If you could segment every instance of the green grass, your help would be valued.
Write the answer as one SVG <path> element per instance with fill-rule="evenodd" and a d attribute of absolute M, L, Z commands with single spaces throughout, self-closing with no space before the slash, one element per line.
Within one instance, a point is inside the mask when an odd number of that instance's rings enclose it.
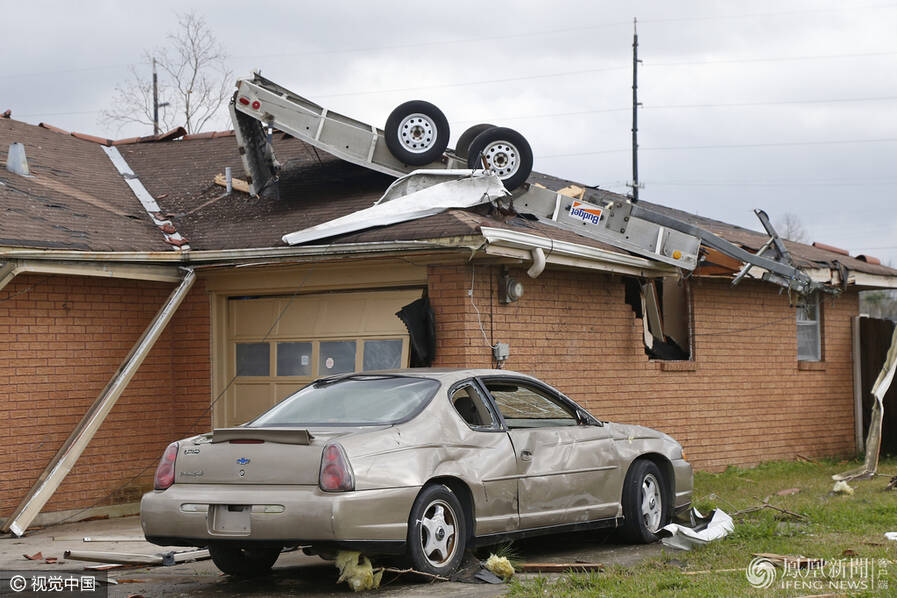
<path fill-rule="evenodd" d="M 878 476 L 871 480 L 852 482 L 854 496 L 833 495 L 831 475 L 857 467 L 860 463 L 824 461 L 818 463 L 796 462 L 770 462 L 751 469 L 731 468 L 720 474 L 696 473 L 694 504 L 704 515 L 717 506 L 733 516 L 736 511 L 757 505 L 768 496 L 770 504 L 804 515 L 803 521 L 768 509 L 735 517 L 735 531 L 727 537 L 691 551 L 666 550 L 661 558 L 649 560 L 636 567 L 611 566 L 601 572 L 544 576 L 512 581 L 509 595 L 516 598 L 545 597 L 619 597 L 674 596 L 678 597 L 797 596 L 834 593 L 855 596 L 897 596 L 897 543 L 884 538 L 884 531 L 897 531 L 897 491 L 883 491 L 889 478 Z M 840 559 L 870 559 L 891 561 L 881 579 L 887 580 L 889 588 L 832 588 L 825 577 L 788 578 L 793 586 L 781 588 L 781 568 L 774 586 L 768 589 L 755 589 L 747 582 L 744 571 L 755 552 L 820 557 L 831 563 Z M 879 474 L 897 474 L 897 458 L 880 462 Z M 777 491 L 799 487 L 800 493 L 778 497 Z M 850 574 L 837 576 L 837 581 L 850 581 Z M 869 581 L 869 577 L 854 575 L 854 581 Z M 793 587 L 795 581 L 802 583 L 803 587 Z"/>

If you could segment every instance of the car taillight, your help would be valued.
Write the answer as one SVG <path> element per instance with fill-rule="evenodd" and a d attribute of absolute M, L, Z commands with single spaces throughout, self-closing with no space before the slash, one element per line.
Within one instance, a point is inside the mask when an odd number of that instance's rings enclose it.
<path fill-rule="evenodd" d="M 250 100 L 247 98 L 242 96 L 238 98 L 239 103 L 240 103 L 247 106 L 250 104 Z"/>
<path fill-rule="evenodd" d="M 179 446 L 176 441 L 168 445 L 161 458 L 155 473 L 154 482 L 154 488 L 157 490 L 164 490 L 170 487 L 174 482 L 175 464 Z"/>
<path fill-rule="evenodd" d="M 354 475 L 343 448 L 338 444 L 329 444 L 323 449 L 319 479 L 319 485 L 322 490 L 328 492 L 353 491 L 355 486 Z"/>
<path fill-rule="evenodd" d="M 261 105 L 259 101 L 257 100 L 256 100 L 251 103 L 251 107 L 256 110 L 259 110 Z"/>

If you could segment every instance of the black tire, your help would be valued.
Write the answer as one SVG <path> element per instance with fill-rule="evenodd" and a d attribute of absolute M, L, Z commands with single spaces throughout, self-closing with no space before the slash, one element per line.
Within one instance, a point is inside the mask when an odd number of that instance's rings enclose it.
<path fill-rule="evenodd" d="M 471 143 L 479 134 L 491 128 L 494 128 L 494 125 L 488 124 L 477 124 L 466 129 L 461 135 L 458 140 L 454 151 L 457 156 L 463 158 L 467 158 L 468 154 L 468 150 Z"/>
<path fill-rule="evenodd" d="M 407 543 L 407 552 L 413 568 L 426 573 L 444 576 L 449 576 L 459 568 L 463 559 L 467 541 L 467 525 L 465 513 L 457 496 L 447 486 L 435 484 L 425 487 L 419 494 L 412 507 L 409 519 Z"/>
<path fill-rule="evenodd" d="M 650 543 L 658 540 L 657 531 L 670 522 L 672 510 L 671 495 L 668 487 L 668 483 L 657 465 L 650 461 L 643 459 L 633 462 L 626 476 L 622 494 L 624 521 L 620 531 L 623 539 L 628 542 L 637 544 Z"/>
<path fill-rule="evenodd" d="M 467 162 L 469 168 L 479 169 L 483 167 L 482 155 L 485 159 L 489 168 L 496 172 L 507 190 L 513 190 L 525 182 L 532 171 L 533 155 L 530 145 L 522 135 L 513 129 L 502 127 L 493 127 L 477 135 L 471 143 L 468 150 Z"/>
<path fill-rule="evenodd" d="M 212 542 L 208 548 L 213 562 L 221 571 L 227 574 L 240 577 L 255 577 L 267 575 L 277 560 L 282 550 L 282 546 L 274 544 L 261 543 L 257 544 L 242 544 L 230 542 Z"/>
<path fill-rule="evenodd" d="M 392 154 L 404 164 L 418 166 L 428 164 L 440 158 L 448 145 L 450 131 L 447 119 L 442 111 L 431 103 L 420 100 L 412 100 L 404 103 L 395 108 L 388 117 L 384 131 L 386 144 Z"/>

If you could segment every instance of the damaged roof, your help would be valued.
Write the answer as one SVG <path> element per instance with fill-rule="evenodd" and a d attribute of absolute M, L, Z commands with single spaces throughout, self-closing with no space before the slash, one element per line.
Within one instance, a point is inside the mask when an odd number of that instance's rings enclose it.
<path fill-rule="evenodd" d="M 6 216 L 0 226 L 0 246 L 129 251 L 171 251 L 159 231 L 99 146 L 113 143 L 177 231 L 186 238 L 192 251 L 284 247 L 281 236 L 372 206 L 394 178 L 343 161 L 286 134 L 275 133 L 272 144 L 283 165 L 278 198 L 254 198 L 236 190 L 228 196 L 214 178 L 230 167 L 236 179 L 244 176 L 236 141 L 232 132 L 203 133 L 175 139 L 175 134 L 117 141 L 78 138 L 61 131 L 0 118 L 0 154 L 4 157 L 10 142 L 24 142 L 32 170 L 40 182 L 0 170 L 0 198 Z M 516 216 L 501 214 L 487 205 L 465 210 L 452 209 L 434 216 L 330 238 L 332 244 L 440 239 L 478 235 L 482 227 L 509 229 L 627 255 L 623 250 L 568 231 Z M 805 268 L 837 268 L 838 262 L 851 271 L 897 277 L 897 270 L 834 251 L 786 241 L 797 266 Z M 755 252 L 767 241 L 766 234 L 643 201 L 645 206 L 697 225 Z M 570 181 L 534 172 L 528 181 L 556 190 L 572 185 Z M 584 186 L 587 200 L 615 200 L 624 196 Z"/>
<path fill-rule="evenodd" d="M 103 251 L 169 251 L 170 247 L 143 207 L 108 158 L 98 143 L 6 118 L 0 118 L 0 159 L 5 165 L 10 144 L 16 142 L 24 143 L 31 177 L 21 176 L 2 168 L 0 175 L 0 246 Z"/>

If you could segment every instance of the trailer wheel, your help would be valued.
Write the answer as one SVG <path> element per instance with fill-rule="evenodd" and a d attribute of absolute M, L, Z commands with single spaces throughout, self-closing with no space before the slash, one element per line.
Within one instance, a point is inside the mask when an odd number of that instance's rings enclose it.
<path fill-rule="evenodd" d="M 402 103 L 390 113 L 385 125 L 385 141 L 391 153 L 404 164 L 418 166 L 428 164 L 440 158 L 447 147 L 450 133 L 448 122 L 443 112 L 433 104 L 419 99 Z"/>
<path fill-rule="evenodd" d="M 455 153 L 458 157 L 467 158 L 468 154 L 468 150 L 471 143 L 479 134 L 495 126 L 491 124 L 477 124 L 466 129 L 460 136 L 456 144 Z"/>
<path fill-rule="evenodd" d="M 524 137 L 513 129 L 502 127 L 493 127 L 481 133 L 470 143 L 467 160 L 469 168 L 477 169 L 482 168 L 484 160 L 486 166 L 495 172 L 508 190 L 513 190 L 525 182 L 532 170 L 533 156 L 530 146 Z"/>

